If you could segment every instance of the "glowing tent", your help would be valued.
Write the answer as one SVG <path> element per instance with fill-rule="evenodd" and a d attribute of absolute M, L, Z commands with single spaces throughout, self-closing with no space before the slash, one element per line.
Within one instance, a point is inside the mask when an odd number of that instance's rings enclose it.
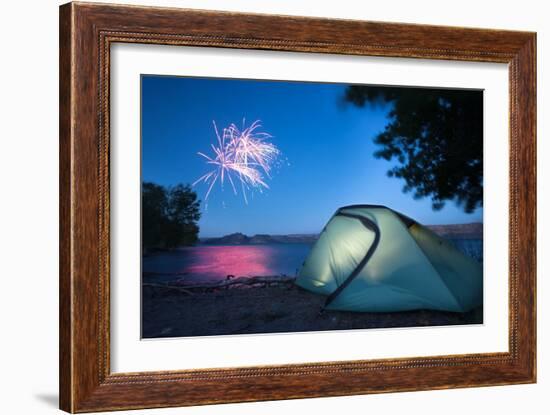
<path fill-rule="evenodd" d="M 481 264 L 457 250 L 452 244 L 411 219 L 384 206 L 370 205 L 355 205 L 339 208 L 323 230 L 318 240 L 312 248 L 297 277 L 296 284 L 313 292 L 328 296 L 325 305 L 327 309 L 367 312 L 383 312 L 425 309 L 466 312 L 482 304 L 483 276 Z"/>

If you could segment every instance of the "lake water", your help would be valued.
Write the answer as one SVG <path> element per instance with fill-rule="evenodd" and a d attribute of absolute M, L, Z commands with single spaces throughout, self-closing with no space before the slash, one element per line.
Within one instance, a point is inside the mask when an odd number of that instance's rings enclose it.
<path fill-rule="evenodd" d="M 293 276 L 301 266 L 311 248 L 311 244 L 264 244 L 266 245 L 201 246 L 182 248 L 175 251 L 148 256 L 143 258 L 142 267 L 144 273 L 185 273 L 177 277 L 192 281 L 209 281 L 225 279 L 227 275 L 242 276 L 271 276 L 284 275 Z M 175 279 L 173 276 L 153 275 L 146 277 L 158 281 Z"/>
<path fill-rule="evenodd" d="M 450 239 L 449 241 L 459 250 L 464 253 L 464 254 L 473 258 L 480 262 L 483 262 L 483 239 Z"/>
<path fill-rule="evenodd" d="M 264 245 L 246 245 L 218 246 L 210 245 L 182 248 L 171 252 L 161 253 L 143 257 L 142 267 L 145 281 L 163 282 L 181 278 L 190 281 L 213 281 L 224 279 L 229 275 L 240 276 L 274 276 L 283 275 L 294 276 L 297 272 L 311 249 L 312 244 L 266 244 Z M 481 262 L 484 258 L 482 253 L 483 247 L 482 240 L 451 240 L 459 250 Z M 177 273 L 181 275 L 161 275 Z"/>

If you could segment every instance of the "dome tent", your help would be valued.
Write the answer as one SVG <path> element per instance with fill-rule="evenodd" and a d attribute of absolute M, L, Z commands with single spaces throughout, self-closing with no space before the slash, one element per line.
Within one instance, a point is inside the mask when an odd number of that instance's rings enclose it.
<path fill-rule="evenodd" d="M 326 225 L 302 266 L 295 283 L 312 292 L 328 296 L 325 305 L 326 309 L 366 312 L 388 312 L 421 309 L 428 309 L 459 312 L 465 312 L 482 305 L 483 287 L 483 273 L 481 264 L 457 250 L 452 244 L 410 218 L 384 206 L 372 205 L 354 205 L 339 208 Z"/>

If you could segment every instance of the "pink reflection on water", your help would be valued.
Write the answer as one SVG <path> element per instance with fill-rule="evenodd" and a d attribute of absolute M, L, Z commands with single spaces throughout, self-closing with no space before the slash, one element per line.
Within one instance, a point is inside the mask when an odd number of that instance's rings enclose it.
<path fill-rule="evenodd" d="M 228 275 L 241 276 L 257 276 L 278 275 L 277 271 L 271 266 L 272 251 L 269 247 L 263 246 L 220 246 L 198 247 L 193 247 L 193 263 L 185 267 L 182 271 L 191 274 L 199 274 L 210 279 L 219 279 L 224 278 Z"/>

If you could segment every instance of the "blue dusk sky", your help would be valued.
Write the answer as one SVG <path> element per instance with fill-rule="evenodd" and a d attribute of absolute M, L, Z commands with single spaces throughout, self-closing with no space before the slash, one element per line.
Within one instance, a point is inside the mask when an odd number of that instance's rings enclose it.
<path fill-rule="evenodd" d="M 233 122 L 240 128 L 244 117 L 247 126 L 255 120 L 261 120 L 263 131 L 273 135 L 271 141 L 282 152 L 279 165 L 266 180 L 270 189 L 248 193 L 248 205 L 240 192 L 235 196 L 228 181 L 223 188 L 217 183 L 204 203 L 208 186 L 200 182 L 194 188 L 201 201 L 200 237 L 219 236 L 235 232 L 251 235 L 262 233 L 271 234 L 318 233 L 338 207 L 353 204 L 379 204 L 388 206 L 424 224 L 445 224 L 481 222 L 483 212 L 481 208 L 468 215 L 451 201 L 440 211 L 433 211 L 430 199 L 414 200 L 412 193 L 403 193 L 404 180 L 388 177 L 386 173 L 397 163 L 373 157 L 378 147 L 372 139 L 385 128 L 389 106 L 359 108 L 341 101 L 347 85 L 337 84 L 155 76 L 143 75 L 142 83 L 142 180 L 168 186 L 180 183 L 190 184 L 212 169 L 197 152 L 212 154 L 211 145 L 216 143 L 213 120 L 220 131 Z"/>

